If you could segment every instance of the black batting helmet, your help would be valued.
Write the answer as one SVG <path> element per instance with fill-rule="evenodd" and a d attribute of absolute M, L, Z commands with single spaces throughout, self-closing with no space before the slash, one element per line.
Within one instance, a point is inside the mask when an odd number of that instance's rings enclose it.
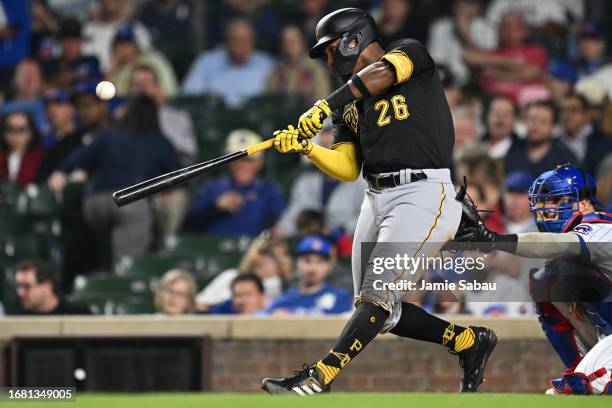
<path fill-rule="evenodd" d="M 309 53 L 311 58 L 318 58 L 323 57 L 325 46 L 336 39 L 341 39 L 335 51 L 333 69 L 334 73 L 342 77 L 344 77 L 351 74 L 360 53 L 371 43 L 375 41 L 379 41 L 375 22 L 373 18 L 363 10 L 355 8 L 344 8 L 333 12 L 323 17 L 318 23 L 316 27 L 316 33 L 317 43 L 311 49 Z M 349 49 L 349 44 L 356 39 L 357 45 Z"/>

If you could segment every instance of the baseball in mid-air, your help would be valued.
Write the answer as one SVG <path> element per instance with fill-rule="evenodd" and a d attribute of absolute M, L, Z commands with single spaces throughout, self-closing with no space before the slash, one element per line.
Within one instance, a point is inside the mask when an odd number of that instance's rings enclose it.
<path fill-rule="evenodd" d="M 113 83 L 112 83 L 108 81 L 102 81 L 97 84 L 96 89 L 96 95 L 102 100 L 108 100 L 112 99 L 115 95 L 116 93 L 116 89 Z"/>

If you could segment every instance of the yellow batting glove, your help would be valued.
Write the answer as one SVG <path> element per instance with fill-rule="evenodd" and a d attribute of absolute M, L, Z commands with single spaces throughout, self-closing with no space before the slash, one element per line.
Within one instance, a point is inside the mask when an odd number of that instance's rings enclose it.
<path fill-rule="evenodd" d="M 299 130 L 290 125 L 289 125 L 287 129 L 274 132 L 274 148 L 281 153 L 293 153 L 308 154 L 312 149 L 312 142 L 306 139 L 298 140 L 299 136 Z"/>
<path fill-rule="evenodd" d="M 313 107 L 299 117 L 298 127 L 302 135 L 308 138 L 314 137 L 322 128 L 324 119 L 332 113 L 331 109 L 325 100 L 318 100 Z"/>

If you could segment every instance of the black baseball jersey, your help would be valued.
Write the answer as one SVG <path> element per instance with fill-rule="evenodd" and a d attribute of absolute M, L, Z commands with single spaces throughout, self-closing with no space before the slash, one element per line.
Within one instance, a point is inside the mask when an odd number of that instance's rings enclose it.
<path fill-rule="evenodd" d="M 409 79 L 394 84 L 386 93 L 353 103 L 333 112 L 334 144 L 348 142 L 357 144 L 363 159 L 364 174 L 371 174 L 396 171 L 403 169 L 450 168 L 452 164 L 452 152 L 454 144 L 454 130 L 451 114 L 435 64 L 425 47 L 416 40 L 403 39 L 391 43 L 386 49 L 386 57 L 393 54 L 396 62 L 404 61 L 400 64 L 391 63 L 390 58 L 383 58 L 395 69 L 398 78 L 404 77 Z"/>

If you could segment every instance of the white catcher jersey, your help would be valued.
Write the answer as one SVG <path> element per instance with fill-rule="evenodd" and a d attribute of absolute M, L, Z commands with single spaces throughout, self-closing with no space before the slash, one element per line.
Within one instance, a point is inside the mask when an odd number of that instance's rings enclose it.
<path fill-rule="evenodd" d="M 592 214 L 598 218 L 584 216 L 581 223 L 574 227 L 571 231 L 577 235 L 581 242 L 582 254 L 601 270 L 608 278 L 612 279 L 612 218 L 606 214 Z M 591 218 L 594 222 L 588 222 Z"/>

